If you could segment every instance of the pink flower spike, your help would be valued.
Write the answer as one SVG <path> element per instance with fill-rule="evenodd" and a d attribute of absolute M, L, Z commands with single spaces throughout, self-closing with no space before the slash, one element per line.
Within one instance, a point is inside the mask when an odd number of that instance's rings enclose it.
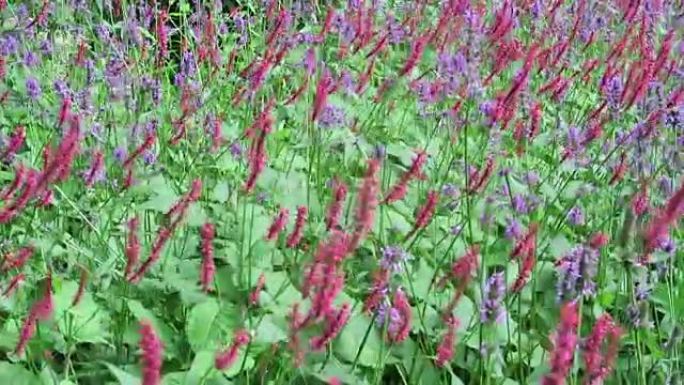
<path fill-rule="evenodd" d="M 201 251 L 202 257 L 200 283 L 201 281 L 202 288 L 205 292 L 209 292 L 214 279 L 215 269 L 214 256 L 213 241 L 215 234 L 215 226 L 207 221 L 200 229 L 201 241 Z"/>
<path fill-rule="evenodd" d="M 297 209 L 297 214 L 295 223 L 295 227 L 293 231 L 289 236 L 287 240 L 287 248 L 296 248 L 302 239 L 304 227 L 306 223 L 308 212 L 307 206 L 299 206 Z"/>
<path fill-rule="evenodd" d="M 339 224 L 339 218 L 342 212 L 342 207 L 346 198 L 347 192 L 347 186 L 343 182 L 336 179 L 333 183 L 333 200 L 330 204 L 328 208 L 325 223 L 326 221 L 326 230 L 329 230 L 337 228 Z"/>
<path fill-rule="evenodd" d="M 233 338 L 232 344 L 226 349 L 217 353 L 215 357 L 215 368 L 220 371 L 225 370 L 232 366 L 237 358 L 240 348 L 248 344 L 250 340 L 250 335 L 246 330 L 242 329 L 236 332 Z"/>
<path fill-rule="evenodd" d="M 266 240 L 271 241 L 275 240 L 280 232 L 283 230 L 286 224 L 289 217 L 289 210 L 285 208 L 281 208 L 278 214 L 274 219 L 268 230 L 266 237 Z"/>
<path fill-rule="evenodd" d="M 149 321 L 143 320 L 140 324 L 140 330 L 139 332 L 141 337 L 139 345 L 142 352 L 142 358 L 141 356 L 143 377 L 142 385 L 159 385 L 161 382 L 161 373 L 163 349 L 162 343 L 152 325 Z"/>

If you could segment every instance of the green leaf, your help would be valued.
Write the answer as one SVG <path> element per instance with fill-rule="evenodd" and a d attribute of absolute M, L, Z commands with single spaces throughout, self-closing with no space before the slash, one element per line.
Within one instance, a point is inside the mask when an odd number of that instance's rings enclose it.
<path fill-rule="evenodd" d="M 375 367 L 380 361 L 381 340 L 375 325 L 371 324 L 371 318 L 363 314 L 352 314 L 349 322 L 345 327 L 337 339 L 334 344 L 334 351 L 345 361 L 350 363 L 354 361 L 358 351 L 362 344 L 367 331 L 369 331 L 367 339 L 359 356 L 358 365 L 369 367 Z"/>
<path fill-rule="evenodd" d="M 40 383 L 39 379 L 32 373 L 20 365 L 11 364 L 7 362 L 0 362 L 0 384 L 23 385 L 39 385 Z"/>
<path fill-rule="evenodd" d="M 68 313 L 69 316 L 60 317 L 58 324 L 59 330 L 64 336 L 69 336 L 78 342 L 101 343 L 106 343 L 107 331 L 103 324 L 107 313 L 96 304 L 89 292 L 85 292 L 77 306 L 72 306 L 73 299 L 78 289 L 78 283 L 71 281 L 64 281 L 60 285 L 56 285 L 56 289 L 54 294 L 55 308 L 55 312 L 58 314 Z"/>
<path fill-rule="evenodd" d="M 213 330 L 216 334 L 216 329 L 214 325 L 219 312 L 219 306 L 217 302 L 212 299 L 194 306 L 188 315 L 188 319 L 186 327 L 186 331 L 189 342 L 194 351 L 198 352 L 203 349 L 206 349 L 208 344 L 211 345 L 213 341 L 209 341 Z"/>
<path fill-rule="evenodd" d="M 288 336 L 286 332 L 279 326 L 275 324 L 275 317 L 267 314 L 259 324 L 257 328 L 256 333 L 255 342 L 258 342 L 266 344 L 270 344 L 286 340 Z"/>
<path fill-rule="evenodd" d="M 162 383 L 162 385 L 183 385 L 187 375 L 187 372 L 172 372 L 174 373 L 169 373 L 163 376 Z"/>
<path fill-rule="evenodd" d="M 558 235 L 552 239 L 550 245 L 550 252 L 552 256 L 557 259 L 562 256 L 566 254 L 571 248 L 570 242 L 562 235 Z"/>
<path fill-rule="evenodd" d="M 114 377 L 115 377 L 120 385 L 141 385 L 141 380 L 137 377 L 124 371 L 113 365 L 109 363 L 105 363 L 105 364 Z"/>
<path fill-rule="evenodd" d="M 229 199 L 230 191 L 228 183 L 224 181 L 220 181 L 222 182 L 218 182 L 212 193 L 211 198 L 216 201 L 220 203 L 225 203 Z"/>
<path fill-rule="evenodd" d="M 214 352 L 212 351 L 205 350 L 197 353 L 188 372 L 183 383 L 185 385 L 200 385 L 200 382 L 205 373 L 206 373 L 213 367 L 214 361 Z"/>

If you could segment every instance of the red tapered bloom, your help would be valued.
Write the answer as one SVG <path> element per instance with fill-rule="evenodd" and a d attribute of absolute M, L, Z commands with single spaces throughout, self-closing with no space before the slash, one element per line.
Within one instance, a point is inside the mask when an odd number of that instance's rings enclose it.
<path fill-rule="evenodd" d="M 677 221 L 680 216 L 684 213 L 684 179 L 680 187 L 672 196 L 668 201 L 666 205 L 648 224 L 644 233 L 643 239 L 645 252 L 649 253 L 654 250 L 662 239 L 667 233 L 670 226 Z"/>
<path fill-rule="evenodd" d="M 390 271 L 386 269 L 379 269 L 374 276 L 373 283 L 369 294 L 364 302 L 363 311 L 370 313 L 374 311 L 379 306 L 386 296 L 388 288 L 390 276 Z"/>
<path fill-rule="evenodd" d="M 35 250 L 33 246 L 29 245 L 21 248 L 16 252 L 16 256 L 12 258 L 12 253 L 5 257 L 5 260 L 2 265 L 2 271 L 6 271 L 12 269 L 19 269 L 25 265 L 28 260 L 33 254 Z"/>
<path fill-rule="evenodd" d="M 513 249 L 510 254 L 511 259 L 518 259 L 524 256 L 535 252 L 536 246 L 536 237 L 538 229 L 538 223 L 532 223 L 529 227 L 528 231 L 525 236 L 518 241 Z"/>
<path fill-rule="evenodd" d="M 626 160 L 626 154 L 623 152 L 620 157 L 620 161 L 618 165 L 613 169 L 613 174 L 610 179 L 609 184 L 612 185 L 620 181 L 624 176 L 628 168 L 628 166 Z"/>
<path fill-rule="evenodd" d="M 619 342 L 622 331 L 615 323 L 609 314 L 603 314 L 597 321 L 590 335 L 586 341 L 583 354 L 585 366 L 585 372 L 583 384 L 588 385 L 601 385 L 613 369 L 619 346 Z"/>
<path fill-rule="evenodd" d="M 579 320 L 578 307 L 577 302 L 570 302 L 563 305 L 561 309 L 560 322 L 557 328 L 554 340 L 554 346 L 550 360 L 550 372 L 542 378 L 542 385 L 561 385 L 565 384 L 565 380 L 572 367 L 576 346 L 578 341 L 577 328 Z"/>
<path fill-rule="evenodd" d="M 326 323 L 325 329 L 321 335 L 315 336 L 310 340 L 311 348 L 315 351 L 321 350 L 331 342 L 340 332 L 347 322 L 351 314 L 351 307 L 347 302 L 336 312 L 331 311 L 325 315 Z"/>
<path fill-rule="evenodd" d="M 631 202 L 631 207 L 633 212 L 636 217 L 643 215 L 648 211 L 650 206 L 649 202 L 648 193 L 648 188 L 647 184 L 643 183 L 639 191 L 634 196 Z"/>
<path fill-rule="evenodd" d="M 335 16 L 335 10 L 332 6 L 328 6 L 325 18 L 323 24 L 323 26 L 318 36 L 318 38 L 321 42 L 325 38 L 330 29 L 332 25 L 333 20 Z"/>
<path fill-rule="evenodd" d="M 51 273 L 48 273 L 45 286 L 45 292 L 43 297 L 34 303 L 22 326 L 20 333 L 19 340 L 15 348 L 15 352 L 18 356 L 22 354 L 26 346 L 35 333 L 37 322 L 47 320 L 52 317 L 54 308 L 52 294 L 52 278 Z"/>
<path fill-rule="evenodd" d="M 519 269 L 519 273 L 511 288 L 512 293 L 519 292 L 524 287 L 528 280 L 535 265 L 536 261 L 536 256 L 534 252 L 529 252 L 523 259 Z"/>
<path fill-rule="evenodd" d="M 10 198 L 24 183 L 25 179 L 27 175 L 27 171 L 26 167 L 21 163 L 17 168 L 15 172 L 15 176 L 12 182 L 9 186 L 2 190 L 0 194 L 0 200 L 4 201 Z"/>
<path fill-rule="evenodd" d="M 415 67 L 422 56 L 425 49 L 430 39 L 430 35 L 431 34 L 427 33 L 422 36 L 418 37 L 413 43 L 411 47 L 411 51 L 407 59 L 399 73 L 400 78 L 405 75 L 411 71 Z"/>
<path fill-rule="evenodd" d="M 419 208 L 414 225 L 408 236 L 410 236 L 420 229 L 424 228 L 428 225 L 431 220 L 436 208 L 438 201 L 439 197 L 439 193 L 435 191 L 429 191 L 428 196 L 424 205 Z"/>
<path fill-rule="evenodd" d="M 589 243 L 589 246 L 594 249 L 599 249 L 607 245 L 610 240 L 610 237 L 606 234 L 602 232 L 597 232 L 597 233 L 593 235 Z"/>
<path fill-rule="evenodd" d="M 485 187 L 494 170 L 495 162 L 493 156 L 488 156 L 483 170 L 476 170 L 469 175 L 468 188 L 468 192 L 475 193 L 479 191 Z"/>
<path fill-rule="evenodd" d="M 144 320 L 140 322 L 140 328 L 139 333 L 141 338 L 139 345 L 142 352 L 141 363 L 143 376 L 142 385 L 159 385 L 161 382 L 161 370 L 163 357 L 163 345 L 152 325 L 149 321 Z"/>
<path fill-rule="evenodd" d="M 214 256 L 213 241 L 215 234 L 215 228 L 213 224 L 209 223 L 205 223 L 200 229 L 201 241 L 201 253 L 202 255 L 201 272 L 200 280 L 202 288 L 205 292 L 209 292 L 214 279 L 215 269 Z"/>
<path fill-rule="evenodd" d="M 61 127 L 69 116 L 71 107 L 71 99 L 68 97 L 64 97 L 66 98 L 62 99 L 62 103 L 60 109 L 58 119 L 58 127 Z"/>
<path fill-rule="evenodd" d="M 321 75 L 318 83 L 316 87 L 316 91 L 311 116 L 311 121 L 315 122 L 327 104 L 327 100 L 330 90 L 333 85 L 333 81 L 331 76 L 326 69 Z"/>
<path fill-rule="evenodd" d="M 299 311 L 299 304 L 295 303 L 292 307 L 292 312 L 288 315 L 289 325 L 289 338 L 288 347 L 292 350 L 294 357 L 294 361 L 295 367 L 299 367 L 304 359 L 304 352 L 301 347 L 299 332 L 303 326 L 304 321 L 302 315 Z"/>
<path fill-rule="evenodd" d="M 400 179 L 391 189 L 383 201 L 383 203 L 391 203 L 403 199 L 407 191 L 408 184 L 411 180 L 416 179 L 423 178 L 422 169 L 427 160 L 427 154 L 421 150 L 416 155 L 412 162 L 411 167 L 402 175 Z"/>
<path fill-rule="evenodd" d="M 376 175 L 380 166 L 380 162 L 376 157 L 369 160 L 365 176 L 357 194 L 357 203 L 355 215 L 355 223 L 354 232 L 348 246 L 350 252 L 356 249 L 361 241 L 367 234 L 370 230 L 373 224 L 375 216 L 375 212 L 378 204 L 378 200 L 377 196 L 379 184 Z"/>
<path fill-rule="evenodd" d="M 7 223 L 17 216 L 25 207 L 29 201 L 34 195 L 37 189 L 39 182 L 39 175 L 34 170 L 30 170 L 28 175 L 26 178 L 21 194 L 16 197 L 12 202 L 3 207 L 0 211 L 0 223 Z"/>
<path fill-rule="evenodd" d="M 93 153 L 90 167 L 85 177 L 85 185 L 88 187 L 92 187 L 97 180 L 98 176 L 100 176 L 103 170 L 104 166 L 104 160 L 103 153 L 99 150 L 97 150 Z"/>
<path fill-rule="evenodd" d="M 36 329 L 36 320 L 29 315 L 24 321 L 20 331 L 19 338 L 18 342 L 15 348 L 15 354 L 22 355 L 28 343 L 35 333 Z"/>
<path fill-rule="evenodd" d="M 395 331 L 388 331 L 388 336 L 390 341 L 398 343 L 404 341 L 408 336 L 411 330 L 412 314 L 411 307 L 405 294 L 400 288 L 395 293 L 392 305 L 398 312 L 401 320 Z"/>
<path fill-rule="evenodd" d="M 158 15 L 156 26 L 156 32 L 157 42 L 159 46 L 159 63 L 161 64 L 164 59 L 168 57 L 168 32 L 165 24 L 168 19 L 168 14 L 166 10 L 161 10 Z"/>
<path fill-rule="evenodd" d="M 297 214 L 295 223 L 295 227 L 293 231 L 289 236 L 287 240 L 287 247 L 292 248 L 297 247 L 301 240 L 303 235 L 304 226 L 306 223 L 308 212 L 307 206 L 299 206 L 297 209 Z"/>
<path fill-rule="evenodd" d="M 0 161 L 7 161 L 11 160 L 16 153 L 21 147 L 25 141 L 26 135 L 24 126 L 18 125 L 15 129 L 14 133 L 10 137 L 4 149 L 0 155 Z"/>
<path fill-rule="evenodd" d="M 451 268 L 448 274 L 439 280 L 437 287 L 443 288 L 448 281 L 453 281 L 456 289 L 450 302 L 444 310 L 443 318 L 444 316 L 446 321 L 451 317 L 452 312 L 469 284 L 472 280 L 479 264 L 479 245 L 473 245 L 468 250 L 461 258 L 452 264 Z"/>
<path fill-rule="evenodd" d="M 447 332 L 443 337 L 437 349 L 437 354 L 435 362 L 438 367 L 442 367 L 449 363 L 453 357 L 454 351 L 455 333 L 459 323 L 458 319 L 451 317 L 447 321 Z"/>
<path fill-rule="evenodd" d="M 128 279 L 133 271 L 138 262 L 140 253 L 140 244 L 139 239 L 137 233 L 139 224 L 139 220 L 137 216 L 130 219 L 127 224 L 128 230 L 127 239 L 125 249 L 125 255 L 127 259 L 127 263 L 125 268 L 124 277 L 126 279 Z"/>
<path fill-rule="evenodd" d="M 124 162 L 123 165 L 124 168 L 128 168 L 135 160 L 147 150 L 149 150 L 154 144 L 156 140 L 156 133 L 152 132 L 146 135 L 144 142 L 133 151 Z"/>
<path fill-rule="evenodd" d="M 258 305 L 261 291 L 265 288 L 266 278 L 264 274 L 265 273 L 261 273 L 258 279 L 255 287 L 252 291 L 249 296 L 249 305 L 254 306 Z"/>
<path fill-rule="evenodd" d="M 160 228 L 156 238 L 154 242 L 149 256 L 147 260 L 139 267 L 137 271 L 128 278 L 129 282 L 136 283 L 140 281 L 149 268 L 160 258 L 163 249 L 166 243 L 172 234 L 172 229 L 165 227 Z"/>
<path fill-rule="evenodd" d="M 248 344 L 250 340 L 250 335 L 246 330 L 243 329 L 236 331 L 231 344 L 227 349 L 218 352 L 215 356 L 215 361 L 214 365 L 216 369 L 221 371 L 229 368 L 235 361 L 238 355 L 240 348 Z"/>
<path fill-rule="evenodd" d="M 346 198 L 347 192 L 347 186 L 341 181 L 336 179 L 333 183 L 333 200 L 330 204 L 328 208 L 325 221 L 326 223 L 326 230 L 329 230 L 337 228 L 339 224 L 339 219 L 342 212 L 342 207 Z"/>
<path fill-rule="evenodd" d="M 12 295 L 23 281 L 25 280 L 25 275 L 24 273 L 20 273 L 13 277 L 7 287 L 4 291 L 2 296 L 8 297 Z"/>
<path fill-rule="evenodd" d="M 266 240 L 271 241 L 275 240 L 281 232 L 285 227 L 289 218 L 289 210 L 285 208 L 281 208 L 279 212 L 273 220 L 267 232 L 266 236 Z"/>

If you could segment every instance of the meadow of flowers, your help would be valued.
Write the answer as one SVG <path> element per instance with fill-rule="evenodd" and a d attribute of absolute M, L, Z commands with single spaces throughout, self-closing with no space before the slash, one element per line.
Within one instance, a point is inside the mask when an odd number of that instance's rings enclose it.
<path fill-rule="evenodd" d="M 682 384 L 684 380 L 684 260 L 676 245 L 684 233 L 677 227 L 684 211 L 684 12 L 682 0 L 366 0 L 310 1 L 0 0 L 0 385 L 439 384 L 523 385 Z"/>

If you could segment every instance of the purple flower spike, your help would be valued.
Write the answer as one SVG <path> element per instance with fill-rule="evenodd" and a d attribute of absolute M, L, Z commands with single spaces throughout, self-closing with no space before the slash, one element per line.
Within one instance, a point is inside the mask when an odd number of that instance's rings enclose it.
<path fill-rule="evenodd" d="M 572 207 L 574 208 L 571 208 L 567 215 L 568 222 L 572 225 L 574 226 L 583 225 L 585 220 L 584 215 L 580 207 L 576 206 Z"/>
<path fill-rule="evenodd" d="M 36 100 L 39 98 L 42 93 L 42 91 L 38 80 L 34 77 L 29 76 L 26 80 L 26 90 L 27 94 L 31 99 Z"/>
<path fill-rule="evenodd" d="M 380 266 L 385 269 L 391 271 L 395 273 L 400 273 L 403 269 L 403 263 L 409 259 L 410 259 L 410 255 L 398 246 L 387 246 L 382 249 L 383 255 L 380 261 Z"/>
<path fill-rule="evenodd" d="M 503 301 L 505 294 L 506 288 L 503 271 L 492 274 L 487 280 L 483 291 L 482 302 L 480 310 L 481 317 L 481 321 L 485 323 L 493 323 L 491 322 L 501 323 L 505 316 L 506 312 L 503 306 Z"/>

